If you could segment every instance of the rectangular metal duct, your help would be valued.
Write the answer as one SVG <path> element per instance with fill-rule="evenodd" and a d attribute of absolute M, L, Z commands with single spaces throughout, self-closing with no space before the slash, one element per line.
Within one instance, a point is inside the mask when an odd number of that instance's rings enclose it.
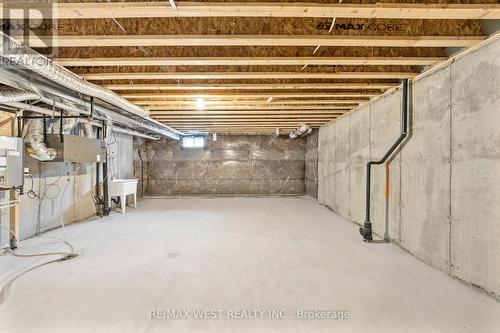
<path fill-rule="evenodd" d="M 65 135 L 53 134 L 47 135 L 46 142 L 45 140 L 47 146 L 56 150 L 57 154 L 55 159 L 48 162 L 65 162 L 63 161 L 71 162 L 88 163 L 103 162 L 106 155 L 106 146 L 105 142 L 101 140 L 77 136 L 71 135 Z"/>

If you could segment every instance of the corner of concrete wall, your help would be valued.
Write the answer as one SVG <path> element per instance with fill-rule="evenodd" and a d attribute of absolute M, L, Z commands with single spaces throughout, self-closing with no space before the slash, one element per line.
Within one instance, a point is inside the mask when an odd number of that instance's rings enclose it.
<path fill-rule="evenodd" d="M 496 295 L 500 296 L 500 242 L 496 241 L 500 233 L 500 83 L 500 39 L 496 38 L 465 56 L 412 83 L 412 99 L 411 136 L 398 155 L 386 166 L 374 167 L 372 173 L 371 211 L 374 230 L 380 237 L 385 234 L 424 262 L 466 282 L 480 287 Z M 380 159 L 399 135 L 400 127 L 400 91 L 395 91 L 372 103 L 368 104 L 320 129 L 318 159 L 318 199 L 343 217 L 360 224 L 364 222 L 366 162 L 370 159 Z M 349 186 L 345 185 L 347 172 Z"/>
<path fill-rule="evenodd" d="M 317 198 L 318 193 L 318 130 L 314 130 L 314 132 L 306 138 L 306 143 L 305 166 L 305 180 L 306 194 L 314 198 Z"/>

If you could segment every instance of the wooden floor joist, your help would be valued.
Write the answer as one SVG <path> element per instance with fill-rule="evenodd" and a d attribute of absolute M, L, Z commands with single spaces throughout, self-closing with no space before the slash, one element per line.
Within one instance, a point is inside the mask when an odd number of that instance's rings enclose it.
<path fill-rule="evenodd" d="M 283 122 L 296 121 L 309 123 L 310 122 L 323 122 L 331 120 L 337 117 L 335 115 L 330 117 L 312 117 L 314 118 L 307 117 L 285 118 L 281 117 L 273 118 L 269 117 L 263 118 L 191 118 L 187 119 L 181 118 L 161 118 L 162 121 L 167 121 L 173 123 L 210 123 L 214 122 L 218 123 L 233 122 L 240 122 L 244 123 L 251 122 Z"/>
<path fill-rule="evenodd" d="M 126 46 L 130 47 L 147 46 L 245 46 L 310 46 L 314 47 L 318 45 L 325 47 L 332 46 L 359 47 L 470 47 L 486 39 L 486 36 L 374 36 L 352 35 L 60 35 L 43 38 L 36 35 L 28 39 L 28 43 L 33 47 L 43 47 L 47 46 L 62 47 L 119 47 Z"/>
<path fill-rule="evenodd" d="M 288 124 L 284 123 L 264 124 L 222 124 L 218 125 L 210 124 L 205 125 L 195 124 L 179 124 L 175 125 L 175 129 L 188 128 L 232 128 L 230 127 L 237 128 L 244 128 L 259 127 L 263 128 L 276 129 L 277 127 L 282 128 L 287 128 L 292 129 L 296 128 L 301 123 L 297 121 L 294 125 L 294 123 Z M 316 124 L 308 124 L 314 127 L 319 126 Z M 166 123 L 165 121 L 161 123 Z"/>
<path fill-rule="evenodd" d="M 283 124 L 285 123 L 270 124 L 254 125 L 256 124 L 242 125 L 244 126 L 238 125 L 229 124 L 219 125 L 183 125 L 176 125 L 175 128 L 179 130 L 189 131 L 193 131 L 218 132 L 222 130 L 247 129 L 253 129 L 257 130 L 260 129 L 265 130 L 263 129 L 271 130 L 275 131 L 277 128 L 284 131 L 288 131 L 296 129 L 300 123 L 298 122 L 294 124 Z M 314 128 L 318 128 L 326 123 L 314 124 L 308 124 Z"/>
<path fill-rule="evenodd" d="M 325 92 L 317 93 L 313 92 L 303 93 L 282 93 L 270 92 L 268 93 L 244 93 L 222 94 L 176 94 L 154 93 L 143 93 L 121 94 L 122 97 L 130 100 L 141 99 L 195 99 L 200 98 L 217 100 L 221 99 L 225 100 L 230 99 L 256 99 L 267 100 L 269 97 L 282 99 L 285 98 L 306 98 L 310 99 L 315 98 L 344 98 L 348 97 L 355 98 L 368 98 L 381 95 L 381 92 L 331 92 L 323 93 Z"/>
<path fill-rule="evenodd" d="M 357 107 L 357 104 L 353 104 L 349 105 L 328 105 L 324 106 L 320 105 L 284 105 L 286 106 L 278 105 L 249 105 L 241 106 L 239 105 L 235 106 L 231 105 L 215 106 L 207 106 L 201 109 L 209 111 L 214 110 L 331 110 L 346 109 Z M 198 110 L 197 106 L 164 106 L 162 105 L 158 106 L 154 105 L 144 107 L 145 109 L 150 110 L 166 110 L 164 111 L 173 110 L 171 111 L 180 110 Z"/>
<path fill-rule="evenodd" d="M 157 1 L 155 2 L 110 2 L 98 3 L 94 2 L 80 3 L 54 3 L 54 19 L 117 18 L 166 17 L 298 17 L 377 18 L 412 19 L 500 19 L 500 4 L 436 4 L 414 3 L 378 3 L 374 4 L 324 3 L 260 2 L 176 2 L 176 11 L 166 1 Z M 23 11 L 15 11 L 7 14 L 2 5 L 0 9 L 3 18 L 9 14 L 12 19 L 23 18 Z M 29 2 L 24 5 L 29 9 Z"/>
<path fill-rule="evenodd" d="M 229 79 L 233 80 L 248 79 L 395 79 L 412 78 L 420 74 L 413 72 L 335 72 L 331 73 L 319 72 L 167 72 L 140 72 L 138 73 L 103 73 L 79 74 L 84 78 L 91 81 L 112 80 L 173 80 L 182 79 L 193 80 L 216 79 Z"/>
<path fill-rule="evenodd" d="M 79 72 L 81 77 L 95 83 L 110 83 L 103 87 L 120 92 L 121 96 L 149 111 L 152 118 L 183 131 L 196 131 L 238 133 L 273 133 L 279 127 L 286 133 L 304 122 L 316 128 L 328 123 L 398 84 L 397 80 L 416 77 L 421 66 L 430 66 L 446 60 L 442 48 L 474 47 L 485 39 L 477 20 L 500 20 L 500 3 L 457 4 L 384 2 L 380 3 L 303 2 L 197 1 L 175 1 L 175 5 L 165 1 L 118 1 L 96 1 L 79 3 L 66 1 L 53 4 L 53 19 L 60 19 L 73 25 L 67 35 L 43 37 L 38 41 L 34 35 L 29 37 L 28 45 L 42 47 L 46 45 L 63 48 L 63 57 L 55 60 L 58 64 Z M 332 18 L 352 18 L 367 22 L 408 22 L 407 30 L 396 36 L 397 31 L 371 31 L 367 34 L 336 28 L 335 33 L 315 29 L 316 21 L 331 22 Z M 5 1 L 0 7 L 0 17 L 12 20 L 25 13 L 21 10 L 8 10 Z M 153 25 L 173 20 L 140 20 L 154 17 L 173 18 L 174 24 L 158 29 Z M 421 20 L 440 20 L 436 25 L 425 29 L 419 27 Z M 268 28 L 279 21 L 293 22 L 292 27 Z M 252 29 L 229 28 L 229 22 L 238 21 Z M 312 46 L 331 47 L 315 56 Z M 16 9 L 34 5 L 15 2 Z M 73 35 L 90 31 L 92 35 Z M 192 29 L 193 21 L 201 26 Z M 453 36 L 461 33 L 475 36 Z M 238 66 L 270 66 L 252 68 Z M 260 21 L 265 21 L 263 28 L 259 28 Z M 359 48 L 352 53 L 348 48 Z M 236 17 L 249 17 L 253 19 L 240 19 Z M 325 18 L 315 20 L 299 18 Z M 402 48 L 415 48 L 407 52 Z M 416 36 L 400 36 L 407 33 Z M 216 27 L 222 22 L 224 27 Z M 258 17 L 271 17 L 263 20 Z"/>
<path fill-rule="evenodd" d="M 392 88 L 398 85 L 397 83 L 281 83 L 271 84 L 267 83 L 247 84 L 237 84 L 229 83 L 227 84 L 200 84 L 196 85 L 188 84 L 115 84 L 103 85 L 104 88 L 117 91 L 166 91 L 170 90 L 174 91 L 185 90 L 187 91 L 192 90 L 363 90 L 376 89 L 383 90 Z"/>
<path fill-rule="evenodd" d="M 266 65 L 302 65 L 357 65 L 359 66 L 372 65 L 431 65 L 441 61 L 445 61 L 447 57 L 170 57 L 166 58 L 152 57 L 120 58 L 108 57 L 110 58 L 61 58 L 56 61 L 63 66 L 78 66 L 82 67 L 99 66 L 199 66 L 215 66 Z"/>
<path fill-rule="evenodd" d="M 343 100 L 338 99 L 334 100 L 290 100 L 272 101 L 268 102 L 264 101 L 245 100 L 233 101 L 206 101 L 203 103 L 206 108 L 221 106 L 225 106 L 229 107 L 234 106 L 252 106 L 256 108 L 271 106 L 281 106 L 284 108 L 289 107 L 287 105 L 328 105 L 351 104 L 356 104 L 368 102 L 368 99 L 345 99 Z M 183 107 L 197 108 L 198 106 L 197 102 L 183 101 L 146 101 L 134 101 L 133 103 L 140 106 L 147 106 L 145 107 L 156 105 L 160 106 Z"/>
<path fill-rule="evenodd" d="M 179 130 L 198 130 L 202 131 L 204 130 L 208 130 L 212 132 L 216 132 L 225 129 L 227 130 L 232 129 L 267 129 L 275 131 L 277 127 L 282 130 L 292 130 L 297 128 L 298 124 L 273 124 L 269 125 L 245 125 L 241 126 L 237 125 L 218 125 L 220 126 L 214 125 L 178 125 L 175 127 Z M 317 128 L 321 126 L 314 124 L 310 127 Z"/>
<path fill-rule="evenodd" d="M 256 115 L 260 116 L 267 115 L 300 115 L 333 114 L 342 114 L 348 111 L 349 107 L 344 109 L 330 110 L 259 110 L 247 110 L 243 111 L 233 110 L 215 110 L 211 111 L 201 110 L 173 111 L 153 111 L 149 114 L 153 117 L 157 117 L 173 115 L 181 115 L 185 116 L 198 115 Z"/>
<path fill-rule="evenodd" d="M 300 115 L 292 115 L 286 114 L 284 115 L 188 115 L 190 116 L 182 115 L 169 115 L 155 116 L 155 119 L 168 120 L 172 119 L 189 120 L 193 119 L 198 120 L 214 120 L 237 119 L 247 120 L 262 119 L 295 119 L 304 120 L 311 119 L 318 120 L 329 119 L 334 118 L 338 116 L 337 114 L 328 114 L 312 115 L 308 114 Z"/>
<path fill-rule="evenodd" d="M 204 126 L 214 125 L 215 126 L 220 126 L 235 125 L 239 127 L 243 127 L 251 125 L 262 126 L 272 126 L 279 127 L 289 125 L 293 126 L 297 126 L 302 123 L 306 123 L 309 125 L 322 125 L 330 121 L 331 120 L 315 121 L 291 120 L 283 120 L 275 121 L 277 120 L 263 121 L 236 121 L 234 120 L 226 122 L 219 121 L 211 122 L 212 121 L 196 122 L 168 121 L 166 123 L 175 128 L 179 125 L 183 124 L 189 126 L 197 125 Z"/>

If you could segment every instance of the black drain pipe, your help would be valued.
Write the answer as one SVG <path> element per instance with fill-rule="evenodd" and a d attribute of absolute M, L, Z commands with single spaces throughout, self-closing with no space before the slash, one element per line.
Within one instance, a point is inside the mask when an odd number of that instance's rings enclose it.
<path fill-rule="evenodd" d="M 372 228 L 372 224 L 370 220 L 370 204 L 371 182 L 371 165 L 382 165 L 393 153 L 399 146 L 407 136 L 408 132 L 408 118 L 410 105 L 409 100 L 409 80 L 405 78 L 402 82 L 402 91 L 401 114 L 401 133 L 399 137 L 382 158 L 382 159 L 374 161 L 370 161 L 367 163 L 366 192 L 366 216 L 364 226 L 359 229 L 360 234 L 363 236 L 363 241 L 368 242 L 372 242 L 373 238 Z"/>
<path fill-rule="evenodd" d="M 103 216 L 107 216 L 110 214 L 109 203 L 109 197 L 108 170 L 108 165 L 107 150 L 108 148 L 106 143 L 107 127 L 106 122 L 104 119 L 102 122 L 102 130 L 101 134 L 103 142 L 104 142 L 105 150 L 105 154 L 104 159 L 102 163 L 103 171 Z"/>

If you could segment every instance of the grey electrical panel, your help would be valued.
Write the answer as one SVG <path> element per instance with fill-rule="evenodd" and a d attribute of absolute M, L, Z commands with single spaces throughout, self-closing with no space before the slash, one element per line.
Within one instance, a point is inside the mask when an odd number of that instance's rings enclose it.
<path fill-rule="evenodd" d="M 24 144 L 22 138 L 14 137 L 0 136 L 0 189 L 4 190 L 19 187 L 24 184 Z"/>
<path fill-rule="evenodd" d="M 65 161 L 82 163 L 86 162 L 90 163 L 103 162 L 105 158 L 106 150 L 105 142 L 101 140 L 78 136 L 70 135 L 63 135 L 61 141 L 61 136 L 58 134 L 52 134 L 46 136 L 46 146 L 55 149 L 57 153 L 56 158 L 50 162 L 61 162 Z"/>

